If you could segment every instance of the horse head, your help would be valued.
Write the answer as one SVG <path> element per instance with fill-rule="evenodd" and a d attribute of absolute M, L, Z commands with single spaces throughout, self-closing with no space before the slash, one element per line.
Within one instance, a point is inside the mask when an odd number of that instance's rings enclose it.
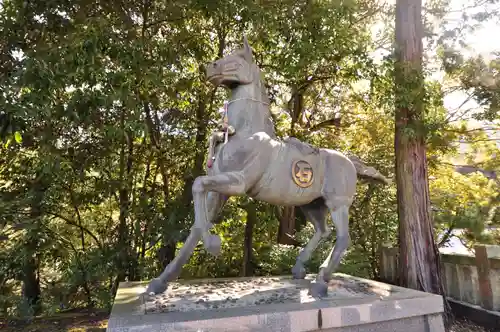
<path fill-rule="evenodd" d="M 253 55 L 246 36 L 243 39 L 243 48 L 239 49 L 228 55 L 211 63 L 206 66 L 206 77 L 208 81 L 216 86 L 222 86 L 231 89 L 237 86 L 251 84 L 254 80 L 255 65 L 253 61 Z"/>
<path fill-rule="evenodd" d="M 239 49 L 228 55 L 211 63 L 206 66 L 206 77 L 207 81 L 216 86 L 222 86 L 232 91 L 227 106 L 229 123 L 237 130 L 235 136 L 251 135 L 254 133 L 263 131 L 272 137 L 276 136 L 269 109 L 269 100 L 263 77 L 259 68 L 254 62 L 251 48 L 245 35 L 243 38 L 243 48 Z"/>

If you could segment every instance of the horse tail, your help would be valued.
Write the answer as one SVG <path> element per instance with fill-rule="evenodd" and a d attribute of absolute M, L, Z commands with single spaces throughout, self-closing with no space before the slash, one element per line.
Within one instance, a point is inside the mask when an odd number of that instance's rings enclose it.
<path fill-rule="evenodd" d="M 377 170 L 373 167 L 367 165 L 358 157 L 354 155 L 347 155 L 348 158 L 353 164 L 359 177 L 370 182 L 374 182 L 379 183 L 386 185 L 390 184 L 391 180 L 387 178 L 383 175 Z"/>

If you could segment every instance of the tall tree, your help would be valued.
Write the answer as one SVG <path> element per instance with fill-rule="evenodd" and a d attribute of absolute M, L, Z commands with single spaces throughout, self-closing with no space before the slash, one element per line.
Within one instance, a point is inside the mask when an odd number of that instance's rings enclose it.
<path fill-rule="evenodd" d="M 437 294 L 444 294 L 441 276 L 438 247 L 435 242 L 434 229 L 430 211 L 430 201 L 424 126 L 425 100 L 424 81 L 422 67 L 423 47 L 422 4 L 421 0 L 397 0 L 396 5 L 395 48 L 395 96 L 396 100 L 395 121 L 395 150 L 400 253 L 399 257 L 400 277 L 400 282 L 402 286 Z"/>

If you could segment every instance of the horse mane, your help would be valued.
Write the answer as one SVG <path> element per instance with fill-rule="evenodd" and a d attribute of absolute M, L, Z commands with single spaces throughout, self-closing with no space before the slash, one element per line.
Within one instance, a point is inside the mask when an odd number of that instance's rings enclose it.
<path fill-rule="evenodd" d="M 265 79 L 264 75 L 260 69 L 257 64 L 253 63 L 251 65 L 252 74 L 254 78 L 254 82 L 256 80 L 257 87 L 259 88 L 261 95 L 261 101 L 267 105 L 261 105 L 266 108 L 268 112 L 268 121 L 269 121 L 268 125 L 272 131 L 270 134 L 276 135 L 275 132 L 275 128 L 270 109 L 270 101 L 265 83 Z"/>
<path fill-rule="evenodd" d="M 260 90 L 261 94 L 261 98 L 263 102 L 269 104 L 270 100 L 269 99 L 267 90 L 265 84 L 265 79 L 264 75 L 260 69 L 256 64 L 252 64 L 252 69 L 254 77 L 258 78 L 258 86 Z"/>

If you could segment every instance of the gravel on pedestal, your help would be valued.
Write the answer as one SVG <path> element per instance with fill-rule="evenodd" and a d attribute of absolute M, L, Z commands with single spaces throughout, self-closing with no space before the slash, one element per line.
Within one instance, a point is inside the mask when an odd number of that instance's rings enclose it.
<path fill-rule="evenodd" d="M 308 295 L 308 288 L 311 280 L 295 280 L 290 277 L 262 277 L 249 279 L 230 280 L 195 282 L 195 281 L 171 283 L 165 292 L 155 295 L 144 295 L 145 313 L 183 312 L 205 310 L 222 309 L 284 303 L 304 303 L 318 300 Z M 341 298 L 351 298 L 371 296 L 380 297 L 385 297 L 395 292 L 389 289 L 375 288 L 371 285 L 340 276 L 336 276 L 329 283 L 328 297 L 322 300 L 331 300 Z"/>

